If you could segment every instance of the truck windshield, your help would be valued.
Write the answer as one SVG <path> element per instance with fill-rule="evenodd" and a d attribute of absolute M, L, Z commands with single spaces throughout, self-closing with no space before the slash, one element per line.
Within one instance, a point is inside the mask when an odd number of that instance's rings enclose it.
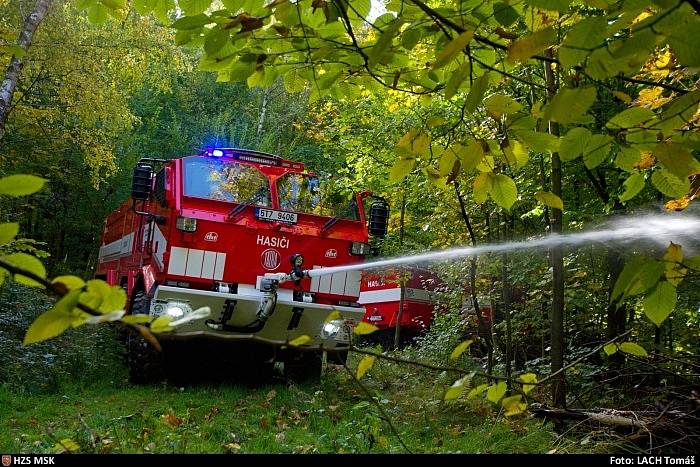
<path fill-rule="evenodd" d="M 269 184 L 268 180 L 256 167 L 240 164 L 233 161 L 204 157 L 191 157 L 184 159 L 184 194 L 187 196 L 269 207 L 271 203 Z"/>
<path fill-rule="evenodd" d="M 360 220 L 357 204 L 352 193 L 345 193 L 330 182 L 322 183 L 317 176 L 289 173 L 280 178 L 277 182 L 277 189 L 279 197 L 280 208 L 284 210 L 306 213 L 329 217 L 334 217 L 351 220 Z"/>

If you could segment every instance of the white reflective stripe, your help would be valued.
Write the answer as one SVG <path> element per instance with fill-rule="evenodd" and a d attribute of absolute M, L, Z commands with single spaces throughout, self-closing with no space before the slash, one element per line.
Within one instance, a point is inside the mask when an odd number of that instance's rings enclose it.
<path fill-rule="evenodd" d="M 203 261 L 204 255 L 204 250 L 193 249 L 189 249 L 187 260 L 187 264 L 185 274 L 187 276 L 199 278 L 201 275 Z"/>
<path fill-rule="evenodd" d="M 360 294 L 361 272 L 359 271 L 348 271 L 347 276 L 345 287 L 345 295 L 350 296 L 356 297 Z"/>
<path fill-rule="evenodd" d="M 179 275 L 184 276 L 186 268 L 187 263 L 188 249 L 180 247 L 172 247 L 171 250 L 168 269 L 168 274 Z"/>
<path fill-rule="evenodd" d="M 214 273 L 214 280 L 222 280 L 223 278 L 224 271 L 226 260 L 226 253 L 222 253 L 218 252 L 216 255 L 216 263 Z"/>
<path fill-rule="evenodd" d="M 167 247 L 167 240 L 158 226 L 154 224 L 155 228 L 153 240 L 154 257 L 160 268 L 162 269 L 163 265 L 163 255 Z"/>
<path fill-rule="evenodd" d="M 134 235 L 133 231 L 131 234 L 126 235 L 121 238 L 100 247 L 98 257 L 99 262 L 105 262 L 112 261 L 131 254 Z"/>
<path fill-rule="evenodd" d="M 346 278 L 346 272 L 339 272 L 331 275 L 331 279 L 330 292 L 331 294 L 340 295 L 344 295 Z"/>
<path fill-rule="evenodd" d="M 363 304 L 367 304 L 383 302 L 400 301 L 401 295 L 401 289 L 397 287 L 398 288 L 376 290 L 372 291 L 362 291 L 359 295 L 358 303 Z"/>
<path fill-rule="evenodd" d="M 207 279 L 214 279 L 214 273 L 216 261 L 216 253 L 209 251 L 205 251 L 204 256 L 201 273 L 201 277 Z"/>
<path fill-rule="evenodd" d="M 325 275 L 320 277 L 318 291 L 320 293 L 330 293 L 331 281 L 331 275 Z"/>
<path fill-rule="evenodd" d="M 319 291 L 320 278 L 318 276 L 314 276 L 311 280 L 310 292 L 313 292 L 318 293 Z M 317 269 L 322 268 L 319 266 L 313 265 L 313 269 Z"/>

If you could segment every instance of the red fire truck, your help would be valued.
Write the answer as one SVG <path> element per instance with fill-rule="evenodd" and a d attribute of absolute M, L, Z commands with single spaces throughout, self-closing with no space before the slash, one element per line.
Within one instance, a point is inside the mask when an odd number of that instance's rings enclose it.
<path fill-rule="evenodd" d="M 310 278 L 306 270 L 361 262 L 370 252 L 369 238 L 385 236 L 388 222 L 388 204 L 367 192 L 346 194 L 324 187 L 324 181 L 305 171 L 303 164 L 257 151 L 225 148 L 207 149 L 200 154 L 173 160 L 142 159 L 135 167 L 131 198 L 108 216 L 104 230 L 97 274 L 111 284 L 119 284 L 127 290 L 130 314 L 167 315 L 178 321 L 202 307 L 210 307 L 210 317 L 192 320 L 161 336 L 163 346 L 178 347 L 178 342 L 188 339 L 230 343 L 244 342 L 254 349 L 236 354 L 241 361 L 282 362 L 286 375 L 302 378 L 321 374 L 321 352 L 281 350 L 283 344 L 305 334 L 311 337 L 310 345 L 321 344 L 339 359 L 347 354 L 350 328 L 361 320 L 365 311 L 358 303 L 361 275 L 359 271 L 342 272 Z M 146 382 L 162 376 L 163 360 L 169 352 L 157 353 L 137 333 L 129 333 L 126 343 L 130 375 L 133 382 Z M 338 311 L 340 318 L 325 322 L 331 312 Z M 371 207 L 366 216 L 365 204 Z"/>
<path fill-rule="evenodd" d="M 435 290 L 444 283 L 432 271 L 416 267 L 411 267 L 400 271 L 368 272 L 363 275 L 361 290 L 358 302 L 366 308 L 366 313 L 363 320 L 378 327 L 379 331 L 372 334 L 371 338 L 389 346 L 393 345 L 397 322 L 400 323 L 400 332 L 402 342 L 406 342 L 427 330 L 432 322 L 435 308 Z M 399 313 L 401 306 L 401 288 L 399 276 L 405 276 L 405 282 L 403 302 L 403 311 Z"/>

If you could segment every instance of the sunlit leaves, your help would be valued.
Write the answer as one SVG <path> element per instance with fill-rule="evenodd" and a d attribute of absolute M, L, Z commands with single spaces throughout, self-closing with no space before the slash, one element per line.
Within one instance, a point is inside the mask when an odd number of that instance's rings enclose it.
<path fill-rule="evenodd" d="M 64 276 L 59 276 L 54 278 L 51 282 L 55 284 L 59 283 L 64 285 L 67 290 L 82 289 L 86 285 L 83 279 L 79 277 L 70 275 L 66 275 Z"/>
<path fill-rule="evenodd" d="M 9 223 L 4 223 L 0 224 L 0 246 L 8 243 L 12 241 L 17 235 L 19 231 L 19 224 L 14 222 Z"/>
<path fill-rule="evenodd" d="M 523 392 L 527 394 L 536 386 L 531 383 L 537 383 L 537 378 L 536 374 L 532 373 L 528 373 L 520 375 L 519 380 L 524 383 L 522 387 Z"/>
<path fill-rule="evenodd" d="M 613 343 L 609 343 L 604 346 L 603 349 L 605 353 L 605 354 L 609 356 L 614 354 L 618 351 L 618 347 L 617 344 Z"/>
<path fill-rule="evenodd" d="M 662 259 L 666 263 L 665 276 L 668 281 L 674 286 L 677 287 L 686 275 L 687 269 L 682 266 L 683 256 L 682 246 L 671 242 Z"/>
<path fill-rule="evenodd" d="M 530 35 L 519 39 L 509 46 L 508 51 L 507 58 L 510 63 L 514 63 L 520 61 L 525 61 L 534 55 L 539 53 L 556 42 L 557 36 L 556 32 L 551 26 L 543 29 L 536 31 Z"/>
<path fill-rule="evenodd" d="M 548 105 L 544 108 L 544 119 L 555 121 L 561 123 L 571 123 L 580 122 L 587 111 L 596 100 L 596 89 L 591 86 L 576 88 L 564 88 L 559 91 Z"/>
<path fill-rule="evenodd" d="M 663 322 L 671 313 L 676 306 L 677 296 L 676 288 L 670 282 L 664 281 L 660 281 L 656 286 L 645 298 L 643 302 L 644 313 L 656 326 L 660 326 Z"/>
<path fill-rule="evenodd" d="M 18 174 L 16 175 L 11 175 L 6 177 L 0 178 L 0 195 L 16 196 L 14 197 L 30 195 L 37 192 L 42 189 L 47 180 L 43 178 L 32 175 Z"/>
<path fill-rule="evenodd" d="M 445 97 L 450 100 L 457 92 L 465 80 L 469 75 L 471 68 L 471 64 L 467 61 L 466 61 L 454 70 L 451 74 L 445 86 Z"/>
<path fill-rule="evenodd" d="M 527 407 L 526 403 L 522 401 L 522 395 L 515 395 L 504 398 L 501 403 L 504 410 L 505 410 L 504 415 L 507 416 L 511 416 L 519 414 L 525 411 Z"/>
<path fill-rule="evenodd" d="M 588 129 L 581 127 L 575 127 L 568 131 L 565 136 L 560 139 L 559 154 L 562 161 L 571 161 L 582 155 L 585 150 L 592 135 Z"/>
<path fill-rule="evenodd" d="M 535 198 L 540 202 L 545 205 L 549 207 L 555 208 L 563 211 L 563 202 L 560 197 L 553 193 L 544 191 L 540 191 L 535 194 Z"/>
<path fill-rule="evenodd" d="M 507 385 L 505 381 L 501 381 L 493 385 L 488 388 L 486 397 L 489 401 L 494 403 L 498 403 L 505 394 L 507 390 Z"/>
<path fill-rule="evenodd" d="M 389 26 L 385 27 L 377 41 L 368 52 L 368 61 L 370 66 L 374 66 L 380 62 L 391 46 L 393 40 L 398 34 L 403 21 L 399 19 L 395 19 Z"/>
<path fill-rule="evenodd" d="M 59 300 L 52 308 L 38 316 L 33 322 L 27 331 L 24 338 L 24 344 L 27 345 L 47 340 L 60 335 L 73 325 L 75 321 L 81 319 L 73 311 L 77 305 L 81 290 L 73 290 Z"/>
<path fill-rule="evenodd" d="M 654 112 L 648 108 L 642 107 L 633 107 L 620 112 L 609 120 L 606 125 L 608 128 L 615 129 L 621 129 L 634 127 L 648 121 L 654 117 Z"/>
<path fill-rule="evenodd" d="M 5 261 L 25 271 L 41 278 L 46 278 L 46 271 L 44 266 L 38 258 L 25 253 L 14 253 L 1 258 Z M 14 275 L 14 280 L 18 283 L 25 285 L 36 287 L 43 287 L 43 285 L 35 280 L 20 273 Z"/>
<path fill-rule="evenodd" d="M 453 60 L 462 52 L 473 37 L 473 32 L 467 31 L 460 34 L 455 38 L 446 44 L 444 48 L 438 53 L 433 68 L 440 68 L 445 66 Z"/>
<path fill-rule="evenodd" d="M 517 131 L 516 134 L 521 141 L 532 150 L 536 152 L 545 153 L 549 152 L 550 153 L 557 152 L 559 148 L 559 138 L 548 133 L 533 131 Z"/>
<path fill-rule="evenodd" d="M 465 376 L 455 381 L 446 391 L 443 399 L 446 401 L 451 400 L 457 399 L 463 392 L 467 384 L 471 377 L 471 375 L 465 375 Z"/>
<path fill-rule="evenodd" d="M 395 162 L 390 171 L 389 176 L 389 183 L 392 184 L 396 183 L 404 179 L 407 175 L 411 173 L 416 164 L 416 158 L 398 158 Z"/>
<path fill-rule="evenodd" d="M 471 389 L 467 396 L 468 400 L 479 395 L 485 391 L 489 388 L 489 384 L 481 384 Z"/>
<path fill-rule="evenodd" d="M 611 302 L 621 298 L 637 295 L 646 291 L 655 285 L 663 274 L 665 270 L 665 264 L 654 259 L 640 256 L 635 256 L 626 263 L 616 282 L 611 295 Z"/>
<path fill-rule="evenodd" d="M 173 330 L 173 328 L 170 324 L 172 317 L 167 315 L 162 315 L 157 318 L 151 322 L 150 327 L 150 331 L 154 333 L 160 333 L 169 332 Z M 289 345 L 304 345 L 298 343 L 292 344 L 293 340 Z M 294 340 L 295 341 L 300 339 L 305 336 L 302 336 Z"/>
<path fill-rule="evenodd" d="M 311 337 L 307 335 L 301 335 L 294 339 L 290 341 L 289 340 L 289 345 L 292 346 L 297 347 L 305 345 L 311 341 Z M 153 329 L 153 323 L 150 328 Z"/>
<path fill-rule="evenodd" d="M 682 144 L 672 143 L 666 144 L 660 144 L 655 147 L 652 152 L 656 158 L 666 170 L 675 176 L 680 179 L 685 179 L 690 175 L 700 173 L 700 164 Z"/>
<path fill-rule="evenodd" d="M 653 185 L 662 193 L 672 198 L 681 198 L 690 188 L 690 181 L 686 178 L 680 179 L 667 170 L 665 169 L 658 169 L 653 172 L 651 179 Z"/>
<path fill-rule="evenodd" d="M 493 94 L 483 101 L 486 109 L 491 115 L 497 116 L 514 113 L 521 109 L 522 105 L 510 97 L 502 94 Z"/>
<path fill-rule="evenodd" d="M 619 198 L 621 202 L 626 202 L 633 198 L 644 188 L 645 184 L 645 178 L 643 173 L 635 173 L 630 176 L 627 179 L 623 184 L 625 191 L 621 194 Z"/>
<path fill-rule="evenodd" d="M 213 22 L 211 18 L 204 14 L 200 14 L 198 15 L 190 16 L 186 16 L 179 19 L 172 24 L 172 27 L 179 30 L 192 30 L 200 28 L 204 26 Z"/>
<path fill-rule="evenodd" d="M 559 50 L 559 56 L 561 64 L 564 68 L 570 68 L 584 61 L 592 49 L 604 41 L 607 36 L 607 22 L 605 17 L 600 16 L 583 19 L 571 29 L 567 34 Z"/>
<path fill-rule="evenodd" d="M 367 323 L 363 321 L 353 328 L 353 333 L 357 335 L 367 335 L 377 331 L 379 329 L 377 326 Z"/>
<path fill-rule="evenodd" d="M 365 375 L 368 370 L 372 368 L 376 360 L 376 356 L 365 355 L 360 361 L 357 368 L 356 375 L 356 379 L 361 379 Z"/>
<path fill-rule="evenodd" d="M 76 442 L 69 438 L 65 438 L 56 443 L 51 450 L 54 453 L 60 454 L 68 452 L 72 453 L 73 452 L 77 452 L 80 450 L 80 446 Z"/>
<path fill-rule="evenodd" d="M 489 80 L 489 73 L 485 73 L 476 79 L 475 79 L 473 84 L 466 99 L 464 106 L 465 113 L 471 113 L 475 111 L 477 107 L 482 101 L 485 94 L 488 88 Z"/>
<path fill-rule="evenodd" d="M 452 352 L 450 356 L 451 359 L 456 359 L 462 355 L 469 347 L 473 342 L 473 340 L 466 340 L 459 344 Z"/>
<path fill-rule="evenodd" d="M 631 342 L 624 342 L 619 345 L 619 350 L 625 353 L 636 356 L 643 357 L 647 357 L 648 355 L 646 351 L 643 347 L 638 344 Z"/>

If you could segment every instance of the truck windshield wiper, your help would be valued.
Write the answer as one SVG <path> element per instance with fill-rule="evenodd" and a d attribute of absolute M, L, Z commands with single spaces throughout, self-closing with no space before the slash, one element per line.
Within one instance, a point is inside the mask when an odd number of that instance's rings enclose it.
<path fill-rule="evenodd" d="M 353 200 L 351 200 L 342 212 L 340 212 L 338 216 L 333 216 L 322 226 L 321 231 L 322 233 L 330 230 L 341 218 L 345 218 L 346 215 L 352 212 L 352 211 L 356 206 L 356 202 Z"/>

